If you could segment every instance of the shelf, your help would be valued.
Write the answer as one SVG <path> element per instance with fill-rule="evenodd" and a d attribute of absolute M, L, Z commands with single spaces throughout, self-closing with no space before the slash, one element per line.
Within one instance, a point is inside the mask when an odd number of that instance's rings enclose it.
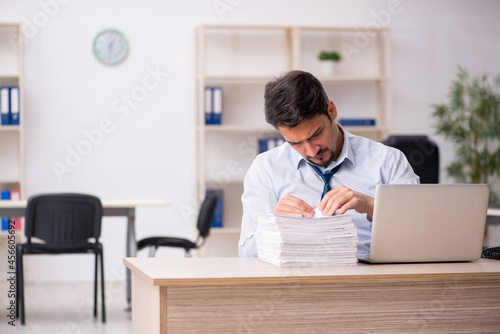
<path fill-rule="evenodd" d="M 216 83 L 239 84 L 249 84 L 253 83 L 258 84 L 264 84 L 272 80 L 273 76 L 207 76 L 201 80 L 203 80 L 207 83 Z"/>
<path fill-rule="evenodd" d="M 207 125 L 205 126 L 198 127 L 198 131 L 204 131 L 210 133 L 226 133 L 230 134 L 239 133 L 272 133 L 280 136 L 280 132 L 274 128 L 268 127 L 233 125 Z M 386 127 L 376 126 L 343 126 L 343 128 L 350 132 L 371 132 L 386 131 Z"/>
<path fill-rule="evenodd" d="M 305 32 L 324 32 L 328 33 L 337 32 L 342 32 L 357 33 L 362 30 L 361 29 L 360 27 L 342 27 L 316 26 L 313 26 L 309 27 L 299 27 L 300 31 Z M 390 29 L 388 28 L 383 28 L 385 27 L 379 28 L 371 27 L 370 30 L 374 32 L 378 32 L 387 31 Z"/>
<path fill-rule="evenodd" d="M 21 180 L 17 179 L 0 179 L 0 184 L 17 184 L 21 183 Z"/>
<path fill-rule="evenodd" d="M 197 192 L 203 192 L 210 187 L 222 188 L 225 192 L 224 207 L 224 228 L 212 228 L 210 233 L 218 237 L 208 241 L 204 251 L 211 256 L 230 256 L 237 253 L 237 244 L 235 240 L 239 235 L 243 208 L 241 202 L 245 175 L 260 150 L 259 140 L 271 137 L 282 137 L 279 131 L 265 123 L 265 85 L 281 74 L 295 69 L 310 72 L 322 83 L 328 96 L 340 110 L 338 118 L 375 119 L 375 126 L 343 126 L 348 132 L 378 141 L 390 134 L 391 122 L 391 111 L 390 32 L 389 28 L 371 29 L 370 41 L 361 52 L 351 54 L 343 45 L 352 45 L 362 27 L 240 26 L 224 25 L 200 26 L 196 31 L 195 72 L 194 81 L 196 88 L 196 120 L 195 127 Z M 205 125 L 207 105 L 205 86 L 218 86 L 222 88 L 222 125 Z M 319 50 L 344 50 L 343 59 L 338 65 L 334 75 L 325 75 L 318 57 Z M 203 193 L 198 193 L 198 198 L 202 197 Z"/>
<path fill-rule="evenodd" d="M 274 78 L 271 76 L 208 76 L 203 79 L 207 84 L 265 84 Z M 379 82 L 388 81 L 389 78 L 382 76 L 369 76 L 365 77 L 361 76 L 356 76 L 341 75 L 337 76 L 317 76 L 318 80 L 322 82 L 333 83 L 338 82 L 338 83 L 361 82 Z"/>
<path fill-rule="evenodd" d="M 205 126 L 198 127 L 198 131 L 204 131 L 208 133 L 237 134 L 271 133 L 276 135 L 281 136 L 280 132 L 274 128 L 268 127 L 251 126 L 229 125 L 209 125 Z M 376 126 L 343 126 L 343 128 L 350 132 L 354 132 L 358 133 L 365 132 L 375 132 L 386 131 L 386 127 Z"/>
<path fill-rule="evenodd" d="M 336 83 L 334 82 L 343 83 L 347 83 L 351 82 L 355 83 L 360 82 L 360 83 L 367 82 L 380 82 L 387 81 L 390 79 L 389 78 L 382 76 L 369 76 L 365 77 L 361 76 L 349 76 L 345 75 L 343 76 L 319 76 L 317 77 L 320 82 L 327 83 Z"/>
<path fill-rule="evenodd" d="M 211 234 L 239 234 L 241 230 L 240 227 L 223 227 L 221 228 L 211 228 L 210 231 Z"/>
<path fill-rule="evenodd" d="M 0 125 L 0 131 L 20 131 L 21 129 L 19 125 Z"/>
<path fill-rule="evenodd" d="M 307 27 L 297 26 L 272 26 L 238 25 L 203 25 L 198 28 L 204 30 L 207 32 L 218 31 L 225 32 L 233 30 L 236 31 L 243 31 L 247 30 L 252 32 L 269 30 L 272 31 L 278 30 L 279 31 L 289 31 L 297 29 L 303 32 L 311 32 L 342 33 L 340 32 L 356 33 L 362 30 L 364 28 L 355 26 L 351 27 L 342 27 L 320 26 L 311 26 Z M 376 32 L 380 32 L 389 31 L 389 28 L 382 27 L 380 28 L 371 27 L 370 31 Z"/>
<path fill-rule="evenodd" d="M 6 76 L 0 75 L 0 84 L 3 85 L 19 85 L 19 77 L 17 76 Z"/>
<path fill-rule="evenodd" d="M 269 126 L 256 126 L 234 125 L 207 125 L 203 126 L 199 126 L 197 131 L 202 131 L 216 133 L 254 133 L 258 132 L 269 133 L 274 133 L 279 134 L 279 131 Z"/>
<path fill-rule="evenodd" d="M 343 128 L 349 132 L 353 133 L 357 133 L 376 132 L 382 132 L 386 130 L 385 127 L 375 126 L 342 126 Z"/>
<path fill-rule="evenodd" d="M 285 26 L 255 26 L 251 25 L 247 26 L 243 25 L 234 25 L 236 26 L 228 25 L 203 25 L 198 28 L 201 29 L 208 31 L 206 32 L 216 31 L 227 32 L 232 30 L 239 31 L 243 31 L 247 30 L 252 32 L 259 31 L 272 30 L 270 31 L 278 30 L 282 30 L 281 31 L 289 29 L 291 27 Z"/>
<path fill-rule="evenodd" d="M 225 181 L 226 184 L 234 186 L 243 184 L 244 180 L 244 177 L 239 178 L 235 177 L 234 177 L 229 180 Z M 207 184 L 207 188 L 212 188 L 217 186 L 217 182 L 213 181 L 210 181 L 207 176 L 205 179 L 205 181 Z M 199 178 L 198 181 L 200 181 Z"/>
<path fill-rule="evenodd" d="M 0 190 L 19 190 L 21 197 L 24 195 L 23 182 L 24 184 L 24 162 L 23 119 L 24 111 L 22 82 L 23 82 L 22 40 L 20 24 L 0 24 L 0 86 L 15 86 L 19 87 L 19 93 L 18 97 L 19 101 L 18 107 L 20 111 L 18 115 L 20 125 L 0 125 L 0 142 L 2 146 L 0 149 L 0 159 L 1 163 L 0 172 Z M 16 242 L 23 242 L 24 226 L 22 222 L 20 230 L 16 230 Z M 0 242 L 0 255 L 5 258 L 7 250 L 6 243 Z M 1 200 L 2 205 L 10 204 L 16 200 Z M 0 234 L 2 238 L 9 233 L 4 230 Z M 12 216 L 11 215 L 6 213 L 6 217 Z"/>

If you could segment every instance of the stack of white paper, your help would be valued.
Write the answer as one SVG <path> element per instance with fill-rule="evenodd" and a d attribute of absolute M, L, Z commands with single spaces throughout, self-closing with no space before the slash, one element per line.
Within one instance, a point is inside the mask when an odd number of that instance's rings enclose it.
<path fill-rule="evenodd" d="M 325 217 L 303 218 L 271 214 L 261 214 L 258 218 L 257 241 L 258 255 L 259 259 L 281 267 L 318 267 L 356 265 L 357 261 L 357 231 L 350 215 L 341 215 Z"/>

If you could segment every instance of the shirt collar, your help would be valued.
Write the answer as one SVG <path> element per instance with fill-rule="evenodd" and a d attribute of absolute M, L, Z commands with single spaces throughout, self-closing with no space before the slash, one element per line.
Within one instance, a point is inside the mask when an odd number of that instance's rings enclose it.
<path fill-rule="evenodd" d="M 341 152 L 337 161 L 332 161 L 328 167 L 324 170 L 326 171 L 331 169 L 338 165 L 347 159 L 355 166 L 355 160 L 353 152 L 349 138 L 351 134 L 345 130 L 340 124 L 336 123 L 339 129 L 344 135 L 344 140 Z M 300 155 L 297 151 L 290 146 L 290 148 L 295 157 L 294 157 L 296 164 L 296 168 L 299 169 L 302 164 L 308 163 L 306 159 Z"/>

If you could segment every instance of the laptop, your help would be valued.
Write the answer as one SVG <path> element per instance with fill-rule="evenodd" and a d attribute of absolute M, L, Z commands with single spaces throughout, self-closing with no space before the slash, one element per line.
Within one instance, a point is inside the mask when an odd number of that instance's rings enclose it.
<path fill-rule="evenodd" d="M 359 261 L 374 263 L 449 262 L 478 260 L 481 256 L 486 220 L 490 188 L 487 184 L 421 184 L 417 185 L 378 185 L 376 190 L 369 257 Z"/>

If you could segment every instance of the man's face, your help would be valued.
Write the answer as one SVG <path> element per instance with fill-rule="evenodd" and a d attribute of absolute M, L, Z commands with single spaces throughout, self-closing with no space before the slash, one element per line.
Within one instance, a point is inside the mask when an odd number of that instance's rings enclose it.
<path fill-rule="evenodd" d="M 307 160 L 312 163 L 319 166 L 327 167 L 332 161 L 337 159 L 342 147 L 342 142 L 340 142 L 338 136 L 340 132 L 335 122 L 337 114 L 334 104 L 330 101 L 328 107 L 329 114 L 332 119 L 331 121 L 326 115 L 318 115 L 304 121 L 294 128 L 277 127 L 287 142 L 302 156 Z"/>

